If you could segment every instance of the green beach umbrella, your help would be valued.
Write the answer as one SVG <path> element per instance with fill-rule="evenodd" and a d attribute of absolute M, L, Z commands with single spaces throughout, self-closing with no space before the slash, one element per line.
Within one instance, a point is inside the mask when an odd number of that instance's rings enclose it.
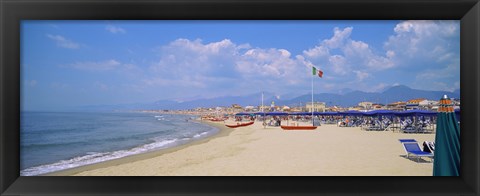
<path fill-rule="evenodd" d="M 440 100 L 440 105 L 438 110 L 437 119 L 437 123 L 435 141 L 435 147 L 433 169 L 433 176 L 459 176 L 460 168 L 460 129 L 456 119 L 452 103 L 450 99 L 449 100 L 446 95 Z"/>

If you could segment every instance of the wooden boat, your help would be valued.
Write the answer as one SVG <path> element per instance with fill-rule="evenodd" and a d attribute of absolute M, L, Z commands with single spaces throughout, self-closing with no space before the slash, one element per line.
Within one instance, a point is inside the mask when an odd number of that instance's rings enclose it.
<path fill-rule="evenodd" d="M 235 128 L 239 127 L 248 126 L 254 124 L 253 120 L 252 122 L 242 123 L 238 123 L 235 125 L 226 125 L 228 124 L 224 125 L 230 128 Z"/>
<path fill-rule="evenodd" d="M 280 127 L 284 130 L 314 130 L 318 127 L 316 126 L 286 126 L 283 125 Z"/>

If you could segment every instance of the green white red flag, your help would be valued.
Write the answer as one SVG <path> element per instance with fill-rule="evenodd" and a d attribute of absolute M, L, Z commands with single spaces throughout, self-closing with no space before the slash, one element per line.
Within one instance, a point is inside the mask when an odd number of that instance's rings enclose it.
<path fill-rule="evenodd" d="M 323 71 L 319 70 L 317 70 L 317 68 L 313 66 L 312 67 L 312 74 L 314 75 L 318 75 L 321 79 L 323 76 Z"/>

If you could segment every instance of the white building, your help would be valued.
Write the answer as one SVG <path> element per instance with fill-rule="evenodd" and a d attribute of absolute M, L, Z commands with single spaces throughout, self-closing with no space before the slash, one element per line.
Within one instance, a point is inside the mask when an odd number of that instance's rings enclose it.
<path fill-rule="evenodd" d="M 424 101 L 420 101 L 418 104 L 419 108 L 424 109 L 433 109 L 435 106 L 438 106 L 438 101 L 430 100 L 422 100 Z M 435 107 L 437 108 L 439 107 Z"/>
<path fill-rule="evenodd" d="M 245 109 L 247 111 L 254 111 L 255 107 L 253 106 L 246 106 Z"/>
<path fill-rule="evenodd" d="M 359 105 L 357 106 L 360 106 L 367 110 L 373 109 L 372 108 L 373 103 L 371 102 L 361 102 L 357 104 Z"/>
<path fill-rule="evenodd" d="M 313 111 L 316 112 L 325 112 L 326 106 L 325 102 L 314 102 L 313 105 Z M 312 112 L 312 102 L 308 102 L 310 103 L 306 103 L 305 107 L 307 112 Z"/>

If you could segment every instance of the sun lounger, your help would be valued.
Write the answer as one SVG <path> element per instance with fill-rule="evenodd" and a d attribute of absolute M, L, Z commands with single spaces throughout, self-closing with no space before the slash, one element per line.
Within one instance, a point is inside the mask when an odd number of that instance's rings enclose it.
<path fill-rule="evenodd" d="M 400 130 L 404 131 L 402 132 L 405 133 L 417 133 L 417 129 L 413 128 L 415 127 L 409 126 L 407 127 L 406 127 Z"/>
<path fill-rule="evenodd" d="M 416 156 L 417 158 L 417 163 L 421 157 L 430 157 L 433 163 L 433 159 L 434 155 L 431 153 L 422 151 L 420 147 L 417 142 L 402 142 L 402 144 L 406 153 L 407 158 L 408 158 L 412 155 Z"/>
<path fill-rule="evenodd" d="M 408 142 L 418 142 L 414 139 L 399 139 L 399 140 L 401 143 Z"/>

